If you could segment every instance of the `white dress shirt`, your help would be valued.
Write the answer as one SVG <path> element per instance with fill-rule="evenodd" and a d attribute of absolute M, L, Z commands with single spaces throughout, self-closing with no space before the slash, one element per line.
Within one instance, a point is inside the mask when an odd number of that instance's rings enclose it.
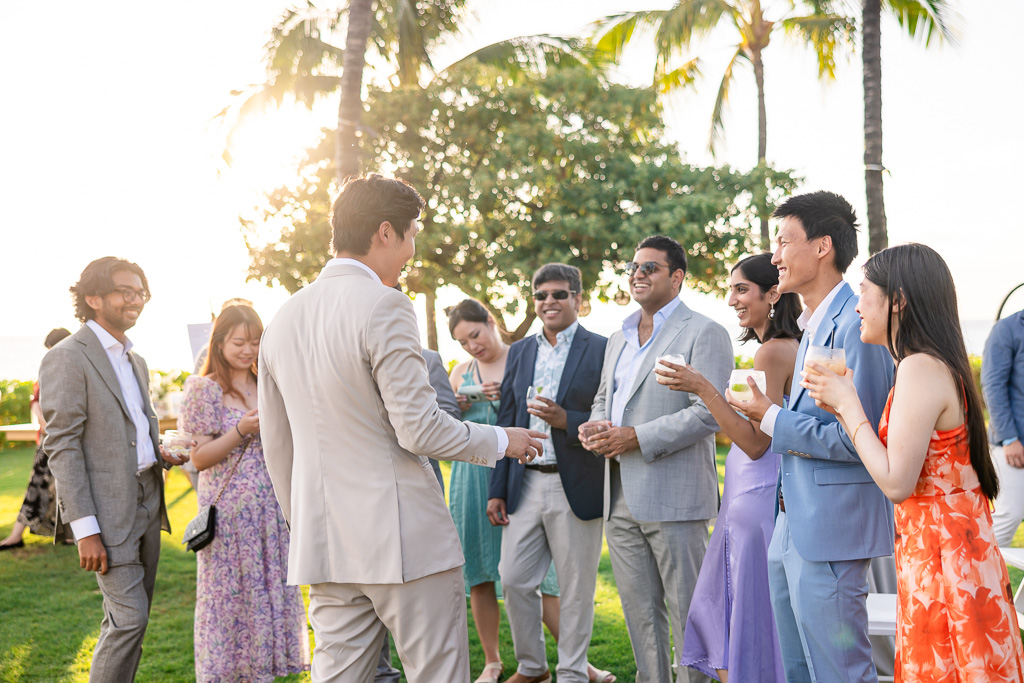
<path fill-rule="evenodd" d="M 636 375 L 646 355 L 663 324 L 679 305 L 681 301 L 677 296 L 653 315 L 653 329 L 650 338 L 641 346 L 639 340 L 639 325 L 643 311 L 637 311 L 627 317 L 622 324 L 622 330 L 626 342 L 617 362 L 613 378 L 614 382 L 610 418 L 613 426 L 621 426 L 627 397 L 636 380 Z"/>
<path fill-rule="evenodd" d="M 382 281 L 378 274 L 363 262 L 347 257 L 336 257 L 327 262 L 326 267 L 334 265 L 348 265 L 357 267 L 368 273 L 374 280 L 383 285 Z M 497 452 L 500 457 L 504 456 L 509 444 L 509 439 L 506 431 L 502 427 L 493 426 L 497 437 Z"/>
<path fill-rule="evenodd" d="M 117 378 L 120 389 L 136 431 L 135 443 L 138 469 L 142 470 L 156 463 L 157 459 L 150 433 L 150 423 L 146 411 L 144 398 L 128 353 L 134 345 L 126 337 L 124 345 L 94 320 L 90 320 L 85 323 L 96 335 L 106 353 Z M 98 522 L 95 516 L 88 516 L 70 522 L 76 540 L 100 533 Z"/>
<path fill-rule="evenodd" d="M 803 310 L 797 321 L 809 345 L 813 342 L 814 336 L 832 302 L 845 283 L 842 279 L 829 293 L 816 309 L 811 312 L 807 309 Z M 762 419 L 760 426 L 761 431 L 769 436 L 773 436 L 775 423 L 781 407 L 774 404 L 768 408 Z"/>

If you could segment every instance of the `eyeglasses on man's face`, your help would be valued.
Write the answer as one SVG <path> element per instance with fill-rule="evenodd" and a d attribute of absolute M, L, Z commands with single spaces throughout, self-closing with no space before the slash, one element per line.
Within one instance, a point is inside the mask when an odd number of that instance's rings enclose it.
<path fill-rule="evenodd" d="M 623 264 L 622 271 L 626 274 L 631 277 L 638 271 L 643 275 L 648 276 L 655 272 L 657 269 L 662 267 L 666 268 L 670 267 L 666 264 L 662 264 L 655 262 L 649 261 L 641 264 L 630 262 Z"/>
<path fill-rule="evenodd" d="M 532 295 L 534 300 L 542 302 L 546 300 L 550 294 L 553 299 L 561 301 L 568 299 L 571 295 L 575 295 L 577 293 L 572 290 L 561 290 L 541 291 L 534 291 Z"/>
<path fill-rule="evenodd" d="M 126 286 L 121 286 L 113 289 L 107 294 L 120 294 L 125 304 L 133 303 L 137 300 L 144 304 L 148 303 L 151 297 L 150 291 L 143 289 L 137 289 Z"/>

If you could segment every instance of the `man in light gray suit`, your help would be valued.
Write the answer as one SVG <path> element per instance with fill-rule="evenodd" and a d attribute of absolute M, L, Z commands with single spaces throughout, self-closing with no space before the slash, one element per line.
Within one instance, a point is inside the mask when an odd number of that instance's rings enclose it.
<path fill-rule="evenodd" d="M 81 568 L 95 572 L 103 597 L 104 615 L 90 670 L 90 681 L 119 683 L 135 680 L 152 601 L 160 549 L 160 529 L 170 531 L 164 500 L 162 468 L 186 461 L 161 454 L 158 442 L 158 423 L 149 399 L 149 374 L 145 361 L 135 353 L 124 332 L 133 327 L 150 295 L 147 280 L 138 264 L 106 256 L 89 264 L 71 290 L 82 329 L 53 348 L 43 359 L 40 370 L 40 403 L 47 426 L 44 446 L 57 487 L 58 501 L 56 543 L 64 539 L 63 522 L 69 522 L 77 542 Z"/>
<path fill-rule="evenodd" d="M 680 354 L 723 393 L 734 364 L 731 340 L 723 327 L 690 309 L 678 299 L 686 270 L 686 254 L 677 241 L 660 235 L 642 240 L 631 263 L 626 264 L 631 295 L 641 306 L 608 341 L 601 379 L 590 420 L 579 428 L 587 448 L 606 458 L 605 499 L 606 538 L 636 663 L 638 683 L 670 683 L 670 615 L 677 648 L 681 645 L 687 612 L 708 540 L 709 519 L 717 515 L 718 491 L 714 436 L 719 427 L 705 404 L 695 395 L 671 391 L 658 383 L 652 370 L 659 355 Z M 608 429 L 587 439 L 590 427 L 603 426 Z M 690 669 L 689 681 L 709 680 Z"/>

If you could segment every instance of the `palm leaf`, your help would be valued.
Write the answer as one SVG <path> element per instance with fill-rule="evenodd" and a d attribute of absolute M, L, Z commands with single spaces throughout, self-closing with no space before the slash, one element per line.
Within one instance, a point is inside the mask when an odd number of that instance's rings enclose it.
<path fill-rule="evenodd" d="M 955 45 L 958 41 L 957 35 L 961 19 L 947 0 L 886 0 L 885 4 L 901 26 L 913 37 L 922 39 L 926 47 L 934 40 L 945 40 Z"/>
<path fill-rule="evenodd" d="M 469 59 L 475 59 L 481 63 L 499 67 L 513 76 L 525 73 L 542 74 L 551 68 L 574 67 L 583 67 L 593 69 L 603 74 L 612 63 L 608 55 L 583 39 L 543 34 L 530 36 L 522 36 L 494 43 L 467 55 L 448 67 L 455 66 Z"/>
<path fill-rule="evenodd" d="M 724 108 L 728 101 L 729 90 L 733 79 L 735 67 L 740 60 L 750 60 L 740 45 L 736 50 L 726 68 L 715 100 L 709 133 L 708 150 L 711 154 L 715 154 L 716 144 L 721 141 L 724 135 L 724 126 L 722 117 Z"/>
<path fill-rule="evenodd" d="M 653 10 L 623 13 L 609 16 L 594 22 L 592 38 L 596 50 L 604 54 L 612 61 L 620 60 L 625 47 L 632 39 L 637 30 L 656 30 L 667 11 L 657 11 Z"/>
<path fill-rule="evenodd" d="M 826 76 L 831 79 L 835 79 L 836 51 L 841 41 L 852 46 L 856 26 L 852 19 L 837 15 L 811 15 L 807 16 L 786 18 L 782 22 L 783 27 L 788 35 L 797 35 L 813 46 L 817 56 L 819 77 Z"/>
<path fill-rule="evenodd" d="M 656 76 L 654 85 L 659 92 L 663 93 L 667 93 L 674 89 L 681 88 L 691 85 L 699 78 L 703 75 L 700 68 L 703 62 L 698 58 L 693 58 L 680 66 L 672 70 L 667 73 Z"/>
<path fill-rule="evenodd" d="M 669 64 L 689 46 L 693 39 L 705 36 L 715 28 L 724 15 L 729 15 L 736 19 L 737 11 L 724 0 L 680 0 L 676 6 L 665 12 L 658 26 L 655 37 L 655 44 L 658 64 L 657 71 L 668 72 Z"/>

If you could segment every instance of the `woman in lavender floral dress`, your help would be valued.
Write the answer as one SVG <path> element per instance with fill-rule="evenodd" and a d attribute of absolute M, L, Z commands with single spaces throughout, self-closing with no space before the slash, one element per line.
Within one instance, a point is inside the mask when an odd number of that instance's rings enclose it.
<path fill-rule="evenodd" d="M 309 669 L 310 656 L 305 610 L 299 587 L 286 585 L 289 535 L 266 469 L 259 433 L 255 367 L 263 323 L 249 306 L 231 306 L 223 310 L 213 326 L 206 364 L 201 372 L 187 379 L 180 428 L 193 434 L 192 461 L 199 471 L 198 504 L 212 504 L 224 488 L 217 503 L 215 540 L 197 553 L 197 595 L 194 626 L 196 679 L 199 683 L 260 682 Z"/>

